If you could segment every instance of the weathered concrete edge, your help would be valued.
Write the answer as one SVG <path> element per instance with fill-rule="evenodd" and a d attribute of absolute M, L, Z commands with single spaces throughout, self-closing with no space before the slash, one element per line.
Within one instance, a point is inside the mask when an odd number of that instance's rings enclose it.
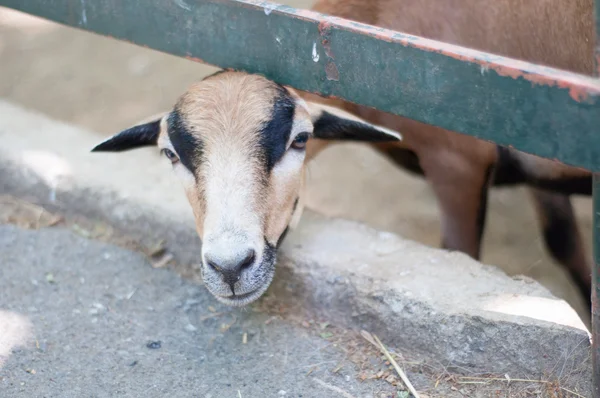
<path fill-rule="evenodd" d="M 531 379 L 562 379 L 564 369 L 569 369 L 570 382 L 579 387 L 588 386 L 591 375 L 590 367 L 589 336 L 573 329 L 558 327 L 554 324 L 525 320 L 518 316 L 499 320 L 487 314 L 445 314 L 438 311 L 427 303 L 406 296 L 395 290 L 381 290 L 374 281 L 348 274 L 342 276 L 326 267 L 317 267 L 294 262 L 280 267 L 280 276 L 275 282 L 275 292 L 292 291 L 319 314 L 331 318 L 333 313 L 337 322 L 352 328 L 359 328 L 376 333 L 391 345 L 407 352 L 419 354 L 459 373 L 493 373 Z M 297 294 L 306 286 L 310 286 L 310 290 Z M 289 287 L 299 280 L 302 285 Z"/>

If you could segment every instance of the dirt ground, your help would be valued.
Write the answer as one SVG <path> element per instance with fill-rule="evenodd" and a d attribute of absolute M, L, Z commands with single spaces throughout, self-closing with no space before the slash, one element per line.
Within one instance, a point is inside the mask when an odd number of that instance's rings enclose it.
<path fill-rule="evenodd" d="M 98 133 L 99 138 L 116 132 L 152 114 L 169 108 L 190 83 L 217 69 L 140 47 L 80 31 L 0 8 L 0 97 L 45 114 L 53 118 L 87 128 Z M 432 246 L 439 246 L 440 237 L 438 211 L 435 198 L 425 182 L 397 169 L 369 148 L 353 144 L 346 144 L 328 149 L 310 167 L 308 206 L 327 215 L 351 218 Z M 584 313 L 583 303 L 568 276 L 546 253 L 526 190 L 520 188 L 492 190 L 483 253 L 483 261 L 500 267 L 510 274 L 524 274 L 538 280 L 558 296 L 566 299 L 579 313 Z M 591 199 L 573 198 L 582 231 L 591 255 Z M 282 2 L 306 8 L 312 2 L 304 0 Z"/>

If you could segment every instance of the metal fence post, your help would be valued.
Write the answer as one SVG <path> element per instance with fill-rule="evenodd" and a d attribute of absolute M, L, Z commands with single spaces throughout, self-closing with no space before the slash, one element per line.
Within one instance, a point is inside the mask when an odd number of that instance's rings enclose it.
<path fill-rule="evenodd" d="M 600 398 L 600 302 L 600 173 L 594 173 L 593 182 L 593 237 L 594 259 L 592 278 L 592 353 L 593 375 L 593 393 L 594 398 Z"/>
<path fill-rule="evenodd" d="M 594 398 L 600 398 L 600 295 L 600 172 L 594 169 L 593 180 L 593 250 L 594 258 L 592 274 L 592 311 L 591 315 L 592 327 L 592 359 L 593 373 L 592 378 Z M 595 0 L 595 15 L 596 35 L 594 56 L 596 63 L 596 76 L 600 77 L 600 0 Z"/>

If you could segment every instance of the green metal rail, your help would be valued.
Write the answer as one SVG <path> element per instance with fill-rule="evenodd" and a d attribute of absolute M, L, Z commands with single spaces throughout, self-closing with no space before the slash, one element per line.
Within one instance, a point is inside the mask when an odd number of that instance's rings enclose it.
<path fill-rule="evenodd" d="M 353 22 L 308 11 L 251 0 L 184 0 L 170 1 L 148 0 L 0 0 L 0 4 L 66 24 L 180 56 L 225 68 L 241 69 L 263 74 L 274 80 L 302 90 L 338 97 L 424 122 L 517 148 L 523 151 L 588 169 L 600 170 L 600 81 L 588 77 Z"/>
<path fill-rule="evenodd" d="M 205 63 L 262 74 L 276 81 L 302 90 L 336 97 L 491 141 L 526 152 L 596 172 L 594 176 L 594 243 L 595 263 L 593 275 L 592 321 L 595 398 L 600 398 L 600 201 L 600 79 L 589 77 L 358 23 L 316 13 L 262 1 L 244 0 L 94 0 L 0 0 L 0 4 L 61 23 Z M 597 35 L 600 32 L 600 0 L 596 0 Z M 597 61 L 600 66 L 600 40 L 597 40 Z"/>

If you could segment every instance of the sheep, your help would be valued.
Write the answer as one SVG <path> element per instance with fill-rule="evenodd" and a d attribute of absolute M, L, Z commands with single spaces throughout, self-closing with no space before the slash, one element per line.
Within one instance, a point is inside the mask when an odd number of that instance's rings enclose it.
<path fill-rule="evenodd" d="M 193 84 L 177 101 L 172 110 L 150 121 L 133 126 L 113 136 L 96 146 L 92 151 L 124 151 L 146 146 L 156 146 L 172 164 L 174 173 L 181 182 L 193 211 L 197 233 L 201 240 L 200 267 L 204 283 L 217 300 L 231 306 L 244 306 L 258 299 L 268 288 L 274 275 L 277 249 L 291 223 L 297 221 L 302 208 L 301 195 L 306 164 L 320 146 L 319 142 L 335 141 L 393 142 L 402 139 L 399 134 L 384 127 L 373 125 L 337 108 L 305 101 L 291 88 L 282 86 L 259 75 L 235 71 L 221 71 Z"/>

